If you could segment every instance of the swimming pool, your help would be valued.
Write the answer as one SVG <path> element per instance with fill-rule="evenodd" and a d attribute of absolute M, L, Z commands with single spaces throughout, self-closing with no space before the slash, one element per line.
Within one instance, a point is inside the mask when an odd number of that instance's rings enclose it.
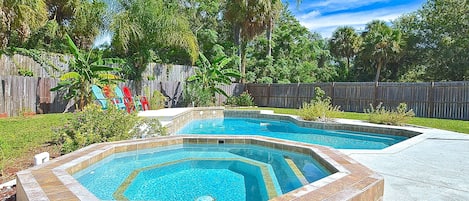
<path fill-rule="evenodd" d="M 134 200 L 193 200 L 207 196 L 217 200 L 267 200 L 289 192 L 332 174 L 309 155 L 252 145 L 208 144 L 201 145 L 193 144 L 185 144 L 181 146 L 171 146 L 163 148 L 156 148 L 115 154 L 73 175 L 79 182 L 100 199 L 105 200 L 114 199 L 119 200 L 125 199 Z"/>
<path fill-rule="evenodd" d="M 254 118 L 226 118 L 221 118 L 194 120 L 185 125 L 184 127 L 177 131 L 177 134 L 192 134 L 215 135 L 223 134 L 236 135 L 258 135 L 296 141 L 333 147 L 339 149 L 382 149 L 408 139 L 408 137 L 401 136 L 361 132 L 342 130 L 328 130 L 300 127 L 293 123 L 288 121 L 274 120 Z"/>

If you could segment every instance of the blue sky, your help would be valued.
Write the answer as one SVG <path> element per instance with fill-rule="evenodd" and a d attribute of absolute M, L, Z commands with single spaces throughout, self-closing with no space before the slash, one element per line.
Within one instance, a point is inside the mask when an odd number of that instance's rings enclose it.
<path fill-rule="evenodd" d="M 375 19 L 383 20 L 389 22 L 406 13 L 409 13 L 418 10 L 427 1 L 423 0 L 303 0 L 298 6 L 295 0 L 287 0 L 289 3 L 290 9 L 302 25 L 313 31 L 320 33 L 324 37 L 330 37 L 332 33 L 337 27 L 346 25 L 354 27 L 358 30 L 364 30 L 365 24 Z"/>

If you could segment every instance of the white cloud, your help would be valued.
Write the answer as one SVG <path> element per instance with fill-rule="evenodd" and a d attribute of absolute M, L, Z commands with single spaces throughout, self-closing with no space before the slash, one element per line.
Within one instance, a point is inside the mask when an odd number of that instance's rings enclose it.
<path fill-rule="evenodd" d="M 388 22 L 392 20 L 396 19 L 403 14 L 417 9 L 417 7 L 412 9 L 407 6 L 394 6 L 396 7 L 378 8 L 380 9 L 362 11 L 356 12 L 344 12 L 332 15 L 311 15 L 310 13 L 301 15 L 297 14 L 298 19 L 302 25 L 313 31 L 319 32 L 324 37 L 330 37 L 332 33 L 337 27 L 342 26 L 350 26 L 354 27 L 359 30 L 363 30 L 364 26 L 369 22 L 373 20 L 382 20 Z"/>

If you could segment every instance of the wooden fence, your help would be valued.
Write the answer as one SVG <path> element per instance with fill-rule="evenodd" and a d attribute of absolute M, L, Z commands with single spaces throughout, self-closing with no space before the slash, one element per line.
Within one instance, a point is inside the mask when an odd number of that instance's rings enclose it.
<path fill-rule="evenodd" d="M 430 117 L 469 120 L 469 82 L 437 82 L 415 83 L 400 83 L 348 82 L 334 83 L 296 84 L 248 84 L 246 88 L 254 98 L 255 103 L 259 106 L 293 108 L 300 108 L 303 102 L 308 102 L 315 96 L 314 91 L 314 87 L 319 87 L 326 92 L 326 95 L 332 98 L 332 104 L 340 106 L 343 111 L 362 112 L 367 108 L 370 108 L 370 104 L 376 105 L 381 102 L 387 107 L 395 107 L 400 103 L 406 103 L 408 107 L 413 109 L 417 116 L 422 117 Z"/>
<path fill-rule="evenodd" d="M 56 86 L 60 79 L 52 78 L 45 78 L 13 76 L 0 76 L 0 114 L 7 114 L 7 116 L 17 116 L 23 112 L 34 112 L 39 114 L 50 113 L 60 113 L 72 108 L 74 104 L 73 101 L 64 100 L 64 93 L 52 92 L 49 90 Z M 153 81 L 142 81 L 142 86 L 141 91 L 136 91 L 136 83 L 133 81 L 128 81 L 120 85 L 124 85 L 129 86 L 134 94 L 141 94 L 147 96 L 151 96 L 147 93 L 153 93 L 156 89 L 168 98 L 168 107 L 174 107 L 183 106 L 183 92 L 184 82 L 176 81 L 163 81 L 155 80 Z M 230 95 L 234 94 L 236 95 L 241 93 L 244 89 L 244 85 L 236 84 L 229 86 L 223 86 L 222 88 Z M 221 96 L 217 96 L 217 104 L 222 105 L 225 100 L 225 98 Z"/>

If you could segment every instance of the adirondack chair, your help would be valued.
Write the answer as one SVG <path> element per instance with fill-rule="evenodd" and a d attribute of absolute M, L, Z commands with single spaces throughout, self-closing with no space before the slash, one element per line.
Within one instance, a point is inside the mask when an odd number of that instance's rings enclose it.
<path fill-rule="evenodd" d="M 107 109 L 108 100 L 112 100 L 111 101 L 117 108 L 126 110 L 126 107 L 123 100 L 122 102 L 117 98 L 113 98 L 109 99 L 105 97 L 102 90 L 99 86 L 95 85 L 92 85 L 92 92 L 96 100 L 97 101 L 98 101 L 104 110 Z"/>
<path fill-rule="evenodd" d="M 115 96 L 120 100 L 122 100 L 126 107 L 128 113 L 129 113 L 134 110 L 135 110 L 136 107 L 135 106 L 131 99 L 130 99 L 124 95 L 124 94 L 119 86 L 116 86 L 114 89 Z"/>
<path fill-rule="evenodd" d="M 147 98 L 144 96 L 139 97 L 141 98 L 133 97 L 131 92 L 129 88 L 125 86 L 124 85 L 123 89 L 125 97 L 134 103 L 135 108 L 138 110 L 143 110 L 141 111 L 149 110 L 149 104 Z"/>

